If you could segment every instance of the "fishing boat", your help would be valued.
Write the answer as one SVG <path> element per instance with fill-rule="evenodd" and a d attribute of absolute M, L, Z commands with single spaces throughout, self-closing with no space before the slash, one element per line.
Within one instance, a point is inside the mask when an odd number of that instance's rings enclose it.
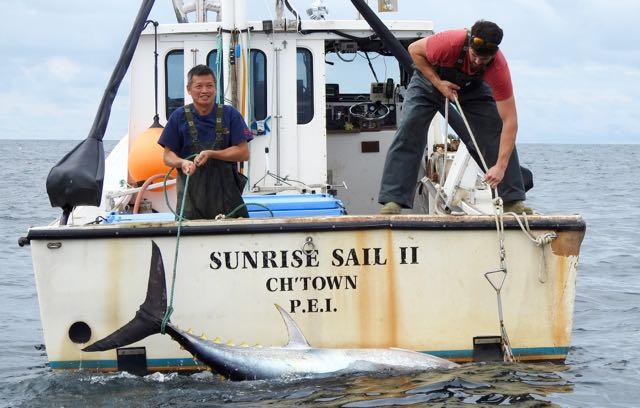
<path fill-rule="evenodd" d="M 99 113 L 90 136 L 52 169 L 48 182 L 51 202 L 64 210 L 62 216 L 49 225 L 32 227 L 19 243 L 30 244 L 47 355 L 52 369 L 152 371 L 198 370 L 206 368 L 166 336 L 154 335 L 129 347 L 97 353 L 82 352 L 83 348 L 127 323 L 144 300 L 153 240 L 162 251 L 173 309 L 172 323 L 207 331 L 203 335 L 235 344 L 284 345 L 287 333 L 273 304 L 284 307 L 316 348 L 402 348 L 428 353 L 458 362 L 511 359 L 522 361 L 564 361 L 571 343 L 577 264 L 586 223 L 579 215 L 506 215 L 482 180 L 482 171 L 458 136 L 450 116 L 463 113 L 464 106 L 437 116 L 431 124 L 413 211 L 398 215 L 379 215 L 377 196 L 385 155 L 402 116 L 403 95 L 411 73 L 403 64 L 402 53 L 411 42 L 434 33 L 432 21 L 379 21 L 364 1 L 354 0 L 353 20 L 332 20 L 323 0 L 311 1 L 305 18 L 285 0 L 276 0 L 273 17 L 248 22 L 246 1 L 173 0 L 177 23 L 146 23 L 153 1 L 144 1 L 100 109 L 103 114 L 130 61 L 131 94 L 128 130 L 103 162 L 101 155 L 106 118 Z M 244 194 L 250 218 L 176 221 L 176 190 L 162 163 L 162 149 L 156 144 L 160 127 L 177 107 L 191 102 L 185 90 L 186 73 L 196 64 L 208 64 L 218 75 L 218 89 L 243 115 L 252 130 L 251 158 L 240 166 L 248 181 Z M 54 177 L 57 171 L 68 170 L 70 161 L 83 165 L 96 189 L 84 188 L 75 176 Z M 379 0 L 379 12 L 397 11 L 397 0 Z M 66 197 L 62 201 L 50 192 L 55 189 Z"/>

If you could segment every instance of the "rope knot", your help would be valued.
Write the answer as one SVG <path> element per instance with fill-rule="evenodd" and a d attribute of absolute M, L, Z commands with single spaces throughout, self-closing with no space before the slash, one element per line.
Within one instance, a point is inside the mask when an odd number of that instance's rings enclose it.
<path fill-rule="evenodd" d="M 538 236 L 535 240 L 536 245 L 540 247 L 549 244 L 556 238 L 557 238 L 557 234 L 552 232 L 553 233 L 548 233 Z"/>
<path fill-rule="evenodd" d="M 169 321 L 174 309 L 173 309 L 172 305 L 169 305 L 166 310 L 165 314 L 163 317 L 161 325 L 161 334 L 165 334 L 166 325 L 167 325 Z"/>

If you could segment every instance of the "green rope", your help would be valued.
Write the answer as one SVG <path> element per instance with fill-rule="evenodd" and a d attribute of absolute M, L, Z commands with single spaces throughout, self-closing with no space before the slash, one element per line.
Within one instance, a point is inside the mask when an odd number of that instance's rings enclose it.
<path fill-rule="evenodd" d="M 217 88 L 216 97 L 216 104 L 224 104 L 224 85 L 222 82 L 222 66 L 223 42 L 222 33 L 219 28 L 216 40 L 216 51 L 217 49 L 216 58 L 216 90 Z"/>
<path fill-rule="evenodd" d="M 181 228 L 184 217 L 183 218 L 185 200 L 189 182 L 190 176 L 188 173 L 186 176 L 185 186 L 182 198 L 180 213 L 177 222 L 177 233 L 176 240 L 175 253 L 173 265 L 173 272 L 171 289 L 170 296 L 170 300 L 164 315 L 161 326 L 161 333 L 164 334 L 166 326 L 173 312 L 173 304 L 174 296 L 175 284 L 177 273 L 177 265 L 179 250 L 180 242 Z"/>
<path fill-rule="evenodd" d="M 251 124 L 254 118 L 253 105 L 253 85 L 254 87 L 253 78 L 253 71 L 251 41 L 251 31 L 249 28 L 247 31 L 247 52 L 248 56 L 247 61 L 248 61 L 247 78 L 248 85 L 247 89 L 248 109 L 248 117 L 247 123 Z"/>
<path fill-rule="evenodd" d="M 233 215 L 242 208 L 245 207 L 249 208 L 247 207 L 250 205 L 261 207 L 267 210 L 272 218 L 275 217 L 273 213 L 268 207 L 261 204 L 255 203 L 250 203 L 248 204 L 244 203 L 239 205 L 230 212 L 224 216 L 226 217 L 224 218 L 232 218 Z"/>
<path fill-rule="evenodd" d="M 165 175 L 163 182 L 165 201 L 169 209 L 176 218 L 177 224 L 177 228 L 175 254 L 173 265 L 173 274 L 169 302 L 162 320 L 161 327 L 161 333 L 165 334 L 166 325 L 167 325 L 174 310 L 173 305 L 176 277 L 177 275 L 177 264 L 179 251 L 182 222 L 188 220 L 184 216 L 184 206 L 189 183 L 190 176 L 188 173 L 186 176 L 185 184 L 181 202 L 180 215 L 176 214 L 175 210 L 171 206 L 167 192 L 167 182 L 170 175 L 174 168 L 171 168 Z M 232 210 L 232 211 L 225 215 L 225 218 L 231 218 L 238 211 L 242 208 L 247 206 L 247 204 L 243 203 Z M 251 203 L 250 204 L 264 208 L 268 211 L 271 217 L 274 217 L 273 212 L 267 207 L 263 205 L 255 203 Z M 193 158 L 197 155 L 194 154 L 187 157 L 186 160 Z"/>
<path fill-rule="evenodd" d="M 161 323 L 161 333 L 165 334 L 166 325 L 167 325 L 173 312 L 173 305 L 175 286 L 177 271 L 177 264 L 179 251 L 181 230 L 182 223 L 185 219 L 183 215 L 184 213 L 184 207 L 190 176 L 188 173 L 186 177 L 184 189 L 181 202 L 180 214 L 178 217 L 173 210 L 169 207 L 177 218 L 177 230 L 175 252 L 173 267 L 173 272 L 170 296 L 170 299 Z M 167 203 L 169 205 L 166 185 L 168 177 L 173 170 L 173 168 L 166 173 L 164 180 L 164 192 Z M 197 156 L 194 154 L 186 158 L 187 160 Z"/>
<path fill-rule="evenodd" d="M 253 79 L 253 62 L 251 44 L 251 29 L 247 29 L 247 59 L 248 63 L 247 76 L 248 87 L 247 85 L 248 113 L 247 122 L 250 128 L 254 118 L 253 95 L 254 94 L 253 87 L 254 86 Z M 252 161 L 250 159 L 247 163 L 247 184 L 251 186 L 251 180 L 250 173 L 251 165 Z"/>

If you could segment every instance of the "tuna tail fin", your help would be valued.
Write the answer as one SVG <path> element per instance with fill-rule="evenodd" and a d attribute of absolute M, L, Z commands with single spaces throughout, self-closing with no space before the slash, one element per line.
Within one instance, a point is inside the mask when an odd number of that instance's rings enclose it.
<path fill-rule="evenodd" d="M 156 243 L 152 241 L 152 254 L 146 298 L 133 319 L 123 326 L 108 336 L 98 341 L 83 349 L 83 351 L 91 352 L 108 350 L 128 345 L 154 334 L 160 333 L 162 321 L 167 305 L 165 275 L 162 257 L 161 253 Z"/>

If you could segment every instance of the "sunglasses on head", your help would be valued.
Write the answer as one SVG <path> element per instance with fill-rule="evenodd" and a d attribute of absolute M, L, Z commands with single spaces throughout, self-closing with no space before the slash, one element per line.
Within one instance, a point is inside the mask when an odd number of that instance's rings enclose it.
<path fill-rule="evenodd" d="M 471 39 L 471 46 L 476 49 L 483 49 L 489 51 L 494 51 L 498 49 L 498 44 L 492 43 L 493 42 L 488 42 L 481 38 L 476 36 L 472 36 Z"/>

